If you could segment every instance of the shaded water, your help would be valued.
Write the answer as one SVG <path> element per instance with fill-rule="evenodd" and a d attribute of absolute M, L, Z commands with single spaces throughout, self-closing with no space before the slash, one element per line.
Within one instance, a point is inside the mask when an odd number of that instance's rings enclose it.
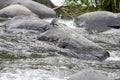
<path fill-rule="evenodd" d="M 54 52 L 50 51 L 45 51 L 41 46 L 46 44 L 37 40 L 37 35 L 39 35 L 39 32 L 35 31 L 26 30 L 18 29 L 5 29 L 5 27 L 0 27 L 0 80 L 65 80 L 75 73 L 79 72 L 82 69 L 89 68 L 87 69 L 91 68 L 99 70 L 103 73 L 114 78 L 120 78 L 120 33 L 119 35 L 107 34 L 86 34 L 80 28 L 80 34 L 82 34 L 88 38 L 89 39 L 100 45 L 106 49 L 111 53 L 111 57 L 107 59 L 108 60 L 102 62 L 94 61 L 88 61 L 77 59 L 65 57 Z M 64 23 L 74 30 L 75 30 L 75 27 L 72 20 L 61 20 L 58 22 Z M 47 21 L 50 21 L 52 19 L 47 19 Z"/>

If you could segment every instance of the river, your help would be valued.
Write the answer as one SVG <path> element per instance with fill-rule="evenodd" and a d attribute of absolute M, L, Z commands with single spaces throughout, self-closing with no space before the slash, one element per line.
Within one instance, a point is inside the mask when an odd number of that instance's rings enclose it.
<path fill-rule="evenodd" d="M 43 45 L 44 45 L 44 43 L 40 43 L 40 41 L 36 40 L 36 38 L 39 33 L 35 31 L 31 31 L 20 29 L 13 29 L 7 30 L 3 27 L 0 27 L 0 80 L 66 80 L 72 75 L 78 72 L 83 69 L 88 69 L 90 68 L 99 70 L 103 73 L 114 78 L 120 78 L 120 34 L 115 35 L 111 34 L 84 34 L 84 30 L 82 33 L 82 29 L 80 32 L 85 36 L 89 39 L 100 45 L 109 51 L 111 55 L 111 57 L 102 62 L 94 61 L 89 61 L 72 58 L 69 58 L 64 56 L 58 55 L 60 56 L 52 56 L 52 54 L 57 54 L 55 53 L 54 53 L 42 50 L 40 46 Z M 68 27 L 74 30 L 75 30 L 75 25 L 73 24 L 73 20 L 62 20 L 62 19 L 58 22 L 66 24 Z M 46 19 L 46 21 L 50 21 L 53 19 Z"/>

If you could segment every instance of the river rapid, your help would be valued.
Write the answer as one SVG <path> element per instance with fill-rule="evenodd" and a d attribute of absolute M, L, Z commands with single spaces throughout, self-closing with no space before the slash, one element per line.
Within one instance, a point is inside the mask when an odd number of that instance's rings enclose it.
<path fill-rule="evenodd" d="M 21 29 L 7 29 L 3 26 L 0 27 L 0 80 L 66 80 L 72 75 L 78 72 L 83 69 L 94 69 L 99 70 L 106 75 L 107 75 L 115 79 L 120 78 L 120 34 L 118 34 L 120 31 L 120 30 L 116 30 L 119 32 L 116 34 L 111 33 L 115 30 L 108 31 L 108 32 L 93 34 L 89 34 L 86 32 L 84 30 L 75 28 L 76 27 L 73 23 L 73 20 L 59 20 L 60 23 L 64 23 L 65 24 L 70 28 L 74 30 L 80 34 L 100 45 L 109 51 L 111 55 L 112 56 L 102 62 L 94 61 L 89 61 L 72 58 L 67 57 L 62 55 L 54 56 L 54 54 L 57 54 L 50 51 L 45 51 L 40 47 L 43 45 L 45 45 L 45 43 L 37 40 L 37 36 L 39 33 L 40 32 L 27 30 Z M 50 22 L 53 19 L 45 19 L 45 20 Z"/>

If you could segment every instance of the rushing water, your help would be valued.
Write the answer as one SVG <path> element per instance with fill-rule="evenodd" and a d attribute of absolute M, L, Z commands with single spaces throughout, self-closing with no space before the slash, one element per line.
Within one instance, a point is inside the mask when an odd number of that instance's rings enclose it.
<path fill-rule="evenodd" d="M 84 36 L 100 45 L 106 49 L 111 53 L 111 57 L 102 62 L 92 61 L 88 61 L 71 58 L 66 57 L 62 56 L 51 56 L 50 54 L 51 52 L 44 51 L 39 47 L 45 43 L 40 43 L 40 41 L 37 41 L 36 38 L 39 33 L 39 32 L 25 30 L 17 29 L 5 30 L 4 26 L 3 28 L 2 26 L 0 29 L 0 80 L 65 80 L 75 73 L 79 72 L 82 69 L 89 68 L 87 69 L 91 68 L 99 70 L 104 73 L 114 78 L 120 78 L 120 34 L 119 35 L 103 34 L 86 34 L 80 28 L 80 34 L 84 35 Z M 74 25 L 72 20 L 59 20 L 59 22 L 66 24 L 68 27 L 74 30 L 76 30 L 75 25 Z M 46 19 L 46 21 L 50 21 L 53 19 Z M 52 53 L 55 54 L 57 53 Z"/>

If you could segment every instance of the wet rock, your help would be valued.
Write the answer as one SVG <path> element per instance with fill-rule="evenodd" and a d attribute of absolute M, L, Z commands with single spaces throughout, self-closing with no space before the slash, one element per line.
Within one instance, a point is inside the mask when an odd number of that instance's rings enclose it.
<path fill-rule="evenodd" d="M 52 28 L 52 24 L 51 26 L 50 23 L 45 21 L 33 16 L 19 16 L 15 17 L 8 21 L 4 22 L 3 27 L 4 25 L 7 29 L 11 29 L 12 27 L 12 29 L 17 28 L 22 29 L 33 30 L 41 32 L 44 32 L 49 29 Z"/>
<path fill-rule="evenodd" d="M 104 32 L 96 34 L 84 35 L 84 36 L 94 42 L 108 44 L 118 46 L 119 46 L 120 42 L 120 29 L 112 29 L 108 30 Z M 107 46 L 106 45 L 106 47 L 107 47 Z"/>
<path fill-rule="evenodd" d="M 56 45 L 55 46 L 60 48 L 64 50 L 68 50 L 69 52 L 70 53 L 66 53 L 62 54 L 70 57 L 72 57 L 81 59 L 90 60 L 103 60 L 110 56 L 108 52 L 104 49 L 91 41 L 80 35 L 68 28 L 64 25 L 62 24 L 61 24 L 54 25 L 54 28 L 50 29 L 43 33 L 38 36 L 38 40 L 47 42 L 48 43 L 52 45 Z"/>
<path fill-rule="evenodd" d="M 104 32 L 100 33 L 101 34 L 107 34 L 116 35 L 120 35 L 120 29 L 111 29 L 109 30 L 108 30 Z"/>
<path fill-rule="evenodd" d="M 11 5 L 4 8 L 0 10 L 0 17 L 8 18 L 17 16 L 21 15 L 30 16 L 38 16 L 32 12 L 27 8 L 21 5 L 15 4 L 16 5 Z"/>
<path fill-rule="evenodd" d="M 92 70 L 87 69 L 83 69 L 85 70 L 82 70 L 79 72 L 71 76 L 68 80 L 115 80 L 113 78 L 109 77 L 101 72 L 102 71 L 96 70 L 94 70 L 90 69 Z"/>
<path fill-rule="evenodd" d="M 120 25 L 116 18 L 117 16 L 117 15 L 111 12 L 103 11 L 97 11 L 95 12 L 91 12 L 83 14 L 79 16 L 75 19 L 75 24 L 76 22 L 77 26 L 81 27 L 85 27 L 88 31 L 94 31 L 97 32 L 95 31 L 99 32 L 107 30 L 111 28 L 120 28 L 120 26 L 117 25 Z"/>
<path fill-rule="evenodd" d="M 8 6 L 14 2 L 17 1 L 32 1 L 30 0 L 0 0 L 0 9 L 4 8 L 4 7 Z"/>
<path fill-rule="evenodd" d="M 48 7 L 47 7 L 44 5 L 34 1 L 30 0 L 2 0 L 1 2 L 0 0 L 0 5 L 1 3 L 0 8 L 3 8 L 9 5 L 14 4 L 19 4 L 24 6 L 30 10 L 41 18 L 55 17 L 56 17 L 56 12 L 52 9 Z"/>

